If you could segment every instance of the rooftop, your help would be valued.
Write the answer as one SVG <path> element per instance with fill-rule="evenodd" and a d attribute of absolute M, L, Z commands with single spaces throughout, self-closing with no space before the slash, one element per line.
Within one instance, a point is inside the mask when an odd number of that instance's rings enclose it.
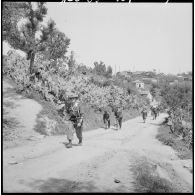
<path fill-rule="evenodd" d="M 132 82 L 134 83 L 143 83 L 143 82 L 139 80 L 135 80 L 135 81 Z"/>

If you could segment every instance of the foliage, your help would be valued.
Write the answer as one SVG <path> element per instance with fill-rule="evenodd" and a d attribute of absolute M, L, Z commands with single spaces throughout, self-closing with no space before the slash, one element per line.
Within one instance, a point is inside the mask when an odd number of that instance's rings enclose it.
<path fill-rule="evenodd" d="M 98 86 L 99 87 L 103 87 L 111 85 L 111 81 L 106 78 L 103 76 L 101 76 L 93 74 L 90 78 L 91 83 L 92 83 Z"/>
<path fill-rule="evenodd" d="M 113 67 L 109 66 L 108 65 L 106 73 L 106 77 L 111 78 L 112 76 L 112 68 Z"/>
<path fill-rule="evenodd" d="M 43 98 L 47 100 L 55 103 L 59 100 L 63 100 L 62 96 L 68 96 L 69 93 L 76 93 L 80 95 L 80 98 L 83 102 L 88 104 L 96 110 L 99 111 L 106 107 L 112 108 L 116 106 L 120 106 L 125 109 L 126 108 L 137 108 L 141 106 L 146 103 L 144 99 L 135 95 L 130 94 L 124 89 L 117 86 L 113 85 L 111 81 L 105 79 L 101 86 L 91 80 L 99 76 L 94 77 L 95 75 L 91 76 L 83 75 L 84 74 L 73 75 L 69 78 L 67 69 L 67 77 L 60 76 L 60 71 L 58 72 L 52 71 L 46 68 L 41 71 L 39 77 L 28 75 L 28 61 L 13 52 L 9 52 L 9 56 L 7 58 L 7 63 L 3 65 L 3 71 L 13 79 L 20 85 L 22 90 L 26 91 L 30 94 L 31 90 L 37 91 Z M 49 60 L 45 61 L 41 57 L 36 59 L 36 64 L 38 67 L 42 65 L 47 68 L 51 62 Z"/>
<path fill-rule="evenodd" d="M 101 60 L 98 64 L 98 62 L 94 62 L 94 66 L 93 73 L 100 76 L 105 76 L 107 78 L 111 78 L 112 76 L 112 67 L 110 66 L 106 67 L 106 66 Z"/>
<path fill-rule="evenodd" d="M 75 55 L 73 51 L 72 50 L 68 61 L 68 66 L 70 71 L 74 71 L 74 69 L 76 66 L 76 64 Z"/>
<path fill-rule="evenodd" d="M 92 68 L 90 68 L 83 64 L 79 64 L 77 67 L 76 71 L 80 73 L 81 74 L 88 75 L 86 74 L 91 74 L 92 72 Z"/>
<path fill-rule="evenodd" d="M 158 85 L 154 83 L 151 84 L 150 92 L 153 97 L 156 98 L 161 94 L 158 93 L 160 93 Z"/>
<path fill-rule="evenodd" d="M 15 24 L 23 17 L 25 16 L 26 12 L 26 4 L 21 2 L 2 2 L 2 21 L 3 35 L 3 39 L 5 40 L 9 38 L 10 33 L 16 29 L 16 28 Z"/>
<path fill-rule="evenodd" d="M 113 84 L 117 86 L 122 88 L 128 92 L 128 94 L 133 94 L 131 95 L 135 94 L 134 95 L 138 94 L 138 92 L 135 86 L 130 80 L 131 79 L 129 79 L 122 75 L 118 74 L 116 75 L 118 76 L 114 76 L 113 79 Z"/>
<path fill-rule="evenodd" d="M 161 90 L 161 94 L 163 97 L 164 103 L 168 106 L 172 108 L 173 108 L 174 111 L 176 108 L 180 108 L 186 111 L 187 110 L 192 110 L 188 108 L 192 106 L 192 85 L 190 84 L 186 84 L 186 83 L 184 84 L 180 84 L 176 86 L 166 86 L 162 89 Z"/>
<path fill-rule="evenodd" d="M 106 66 L 105 65 L 101 60 L 100 63 L 96 62 L 94 62 L 94 69 L 93 70 L 94 74 L 100 75 L 104 76 L 104 75 L 106 71 Z"/>
<path fill-rule="evenodd" d="M 192 93 L 192 85 L 193 84 L 184 82 L 175 86 L 165 85 L 161 90 L 162 101 L 161 104 L 165 108 L 171 109 L 173 115 L 172 119 L 173 121 L 173 125 L 175 132 L 175 134 L 182 135 L 183 139 L 185 139 L 188 143 L 192 143 Z"/>
<path fill-rule="evenodd" d="M 49 21 L 45 27 L 42 23 L 43 19 L 47 13 L 47 9 L 45 6 L 45 2 L 37 2 L 37 8 L 34 10 L 31 2 L 21 3 L 24 8 L 23 20 L 19 22 L 14 19 L 11 25 L 9 31 L 7 31 L 6 40 L 14 49 L 19 49 L 27 54 L 27 60 L 30 60 L 30 73 L 34 72 L 33 71 L 34 60 L 37 53 L 40 52 L 46 53 L 49 58 L 55 60 L 61 57 L 65 54 L 70 41 L 64 34 L 58 31 L 55 27 L 54 21 Z M 10 22 L 14 16 L 10 14 L 12 10 L 7 9 L 8 5 L 5 4 L 3 14 L 3 18 L 8 19 Z M 19 7 L 14 7 L 16 14 L 20 11 Z M 39 37 L 36 36 L 40 33 Z"/>
<path fill-rule="evenodd" d="M 68 47 L 70 43 L 70 39 L 67 38 L 64 33 L 61 32 L 56 29 L 54 29 L 50 34 L 49 38 L 48 39 L 47 43 L 43 44 L 42 43 L 41 49 L 45 51 L 43 53 L 47 58 L 47 59 L 51 60 L 52 59 L 56 61 L 58 59 L 59 59 L 64 56 L 67 51 Z"/>

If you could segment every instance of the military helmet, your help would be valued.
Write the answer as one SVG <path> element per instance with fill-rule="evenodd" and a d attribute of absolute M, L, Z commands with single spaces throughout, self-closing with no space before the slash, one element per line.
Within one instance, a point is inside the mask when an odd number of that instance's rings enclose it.
<path fill-rule="evenodd" d="M 70 95 L 72 96 L 68 96 L 68 98 L 73 99 L 78 99 L 80 97 L 77 95 Z"/>
<path fill-rule="evenodd" d="M 69 99 L 78 99 L 79 97 L 77 94 L 73 93 L 67 93 L 68 100 Z"/>

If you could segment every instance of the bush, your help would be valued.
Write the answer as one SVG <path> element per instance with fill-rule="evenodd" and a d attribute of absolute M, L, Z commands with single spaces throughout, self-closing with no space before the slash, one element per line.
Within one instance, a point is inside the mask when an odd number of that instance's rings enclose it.
<path fill-rule="evenodd" d="M 176 190 L 173 186 L 171 182 L 165 179 L 160 177 L 157 172 L 157 165 L 155 165 L 144 158 L 140 158 L 139 161 L 136 162 L 136 166 L 133 169 L 134 175 L 136 176 L 135 179 L 135 188 L 136 192 L 141 193 L 139 192 L 146 193 L 157 193 L 161 192 L 163 193 L 172 192 L 176 192 Z"/>
<path fill-rule="evenodd" d="M 192 124 L 192 85 L 189 83 L 182 83 L 175 86 L 170 86 L 166 85 L 161 87 L 160 91 L 161 91 L 162 100 L 161 103 L 161 107 L 171 109 L 173 117 L 172 118 L 174 126 L 175 134 L 182 135 L 185 140 L 185 137 L 189 137 L 188 135 L 191 129 L 192 129 L 192 125 L 191 124 L 188 131 L 186 131 L 185 123 Z M 190 139 L 188 139 L 190 145 Z"/>
<path fill-rule="evenodd" d="M 92 76 L 80 74 L 78 72 L 74 74 L 71 72 L 66 75 L 67 76 L 62 76 L 51 69 L 52 67 L 57 68 L 54 64 L 50 67 L 53 62 L 43 59 L 37 55 L 38 56 L 35 60 L 35 67 L 37 67 L 34 74 L 30 75 L 28 70 L 29 68 L 29 63 L 23 58 L 18 55 L 12 51 L 7 57 L 5 65 L 3 65 L 5 71 L 4 72 L 17 83 L 18 87 L 17 91 L 24 93 L 27 97 L 32 98 L 34 97 L 34 94 L 38 95 L 47 101 L 52 103 L 53 105 L 57 105 L 59 101 L 64 101 L 62 102 L 67 103 L 68 94 L 73 93 L 78 94 L 82 103 L 90 106 L 95 112 L 99 113 L 106 108 L 112 109 L 118 106 L 124 109 L 139 109 L 142 105 L 147 104 L 146 99 L 128 92 L 126 89 L 120 87 L 113 84 L 111 80 L 108 79 L 103 76 L 93 74 Z M 39 69 L 40 66 L 43 69 Z"/>

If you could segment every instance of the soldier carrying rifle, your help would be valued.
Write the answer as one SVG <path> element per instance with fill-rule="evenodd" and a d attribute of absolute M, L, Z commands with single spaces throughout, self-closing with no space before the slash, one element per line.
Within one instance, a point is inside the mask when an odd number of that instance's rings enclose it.
<path fill-rule="evenodd" d="M 70 104 L 69 108 L 67 110 L 70 117 L 69 119 L 72 123 L 74 128 L 74 130 L 69 130 L 68 135 L 67 133 L 67 138 L 69 142 L 66 147 L 69 148 L 73 147 L 72 146 L 72 143 L 74 131 L 75 129 L 77 137 L 79 141 L 78 145 L 82 146 L 82 138 L 83 124 L 83 120 L 84 114 L 82 110 L 81 105 L 79 103 L 78 95 L 71 95 L 70 97 L 69 95 Z"/>

